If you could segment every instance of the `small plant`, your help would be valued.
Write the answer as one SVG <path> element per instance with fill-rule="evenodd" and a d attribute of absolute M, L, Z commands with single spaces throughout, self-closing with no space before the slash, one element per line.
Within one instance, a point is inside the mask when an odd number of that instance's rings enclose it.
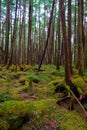
<path fill-rule="evenodd" d="M 0 93 L 0 102 L 8 101 L 10 98 L 9 93 L 3 91 L 3 92 Z"/>

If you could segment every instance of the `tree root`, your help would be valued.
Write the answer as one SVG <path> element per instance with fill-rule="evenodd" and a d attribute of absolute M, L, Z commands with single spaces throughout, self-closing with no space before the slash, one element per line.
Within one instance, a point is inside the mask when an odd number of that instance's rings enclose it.
<path fill-rule="evenodd" d="M 86 117 L 87 117 L 87 113 L 84 107 L 79 100 L 75 95 L 71 89 L 67 86 L 66 85 L 66 89 L 71 93 L 73 97 L 77 102 L 83 111 Z"/>

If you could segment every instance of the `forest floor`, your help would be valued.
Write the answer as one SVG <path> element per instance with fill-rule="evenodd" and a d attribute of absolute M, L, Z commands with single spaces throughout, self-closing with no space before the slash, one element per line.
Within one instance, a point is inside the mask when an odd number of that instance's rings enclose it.
<path fill-rule="evenodd" d="M 5 68 L 1 67 L 0 68 L 0 130 L 87 130 L 87 121 L 85 117 L 83 112 L 78 103 L 75 103 L 75 108 L 71 111 L 67 108 L 69 108 L 70 100 L 65 100 L 64 102 L 58 103 L 64 96 L 69 94 L 69 91 L 68 94 L 65 90 L 61 91 L 63 88 L 62 89 L 58 89 L 61 83 L 63 87 L 64 83 L 64 69 L 62 66 L 58 71 L 54 65 L 44 65 L 39 73 L 37 73 L 37 69 L 36 71 L 37 66 L 31 67 L 32 66 L 19 67 L 15 68 L 17 67 L 13 65 L 8 69 L 10 70 L 5 70 Z M 81 84 L 85 86 L 87 85 L 87 79 L 86 81 L 87 75 L 87 71 L 85 71 L 83 80 L 80 76 L 75 83 Z M 78 71 L 76 69 L 75 71 L 75 75 L 78 75 Z M 87 106 L 85 102 L 85 110 Z"/>

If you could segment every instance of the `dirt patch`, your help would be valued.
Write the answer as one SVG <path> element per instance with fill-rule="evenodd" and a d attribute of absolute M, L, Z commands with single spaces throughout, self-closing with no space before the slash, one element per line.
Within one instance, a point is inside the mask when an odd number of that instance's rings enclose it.
<path fill-rule="evenodd" d="M 44 128 L 40 129 L 43 130 L 58 130 L 59 128 L 56 124 L 56 122 L 54 121 L 50 121 L 50 122 L 46 124 Z"/>
<path fill-rule="evenodd" d="M 22 91 L 22 92 L 18 94 L 18 97 L 22 99 L 23 100 L 32 100 L 32 101 L 37 99 L 39 98 L 33 95 L 32 96 L 28 95 L 25 91 Z"/>

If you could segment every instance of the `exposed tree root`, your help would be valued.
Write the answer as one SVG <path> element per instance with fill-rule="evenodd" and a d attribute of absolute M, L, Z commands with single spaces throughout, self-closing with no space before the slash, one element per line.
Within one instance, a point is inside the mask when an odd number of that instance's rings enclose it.
<path fill-rule="evenodd" d="M 79 100 L 75 95 L 71 89 L 67 86 L 68 91 L 69 91 L 77 102 L 80 106 L 87 118 L 87 113 L 84 107 Z"/>
<path fill-rule="evenodd" d="M 57 93 L 62 93 L 62 95 L 61 99 L 56 103 L 62 106 L 64 106 L 70 109 L 71 110 L 75 109 L 74 108 L 75 102 L 77 102 L 84 113 L 87 118 L 87 112 L 82 104 L 84 99 L 85 97 L 86 99 L 86 95 L 81 95 L 81 93 L 79 93 L 78 89 L 77 91 L 77 86 L 76 88 L 72 82 L 71 83 L 71 87 L 67 85 L 64 83 L 64 86 L 62 83 L 56 86 L 58 87 L 55 89 L 56 94 Z"/>

